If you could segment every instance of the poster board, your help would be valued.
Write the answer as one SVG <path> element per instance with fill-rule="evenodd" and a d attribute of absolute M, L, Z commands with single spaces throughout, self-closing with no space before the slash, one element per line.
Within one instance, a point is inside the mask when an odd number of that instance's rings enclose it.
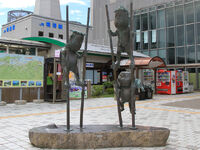
<path fill-rule="evenodd" d="M 10 54 L 0 54 L 0 88 L 19 88 L 38 87 L 43 87 L 43 82 L 44 64 L 44 57 L 26 55 Z"/>
<path fill-rule="evenodd" d="M 75 85 L 76 81 L 75 76 L 73 72 L 70 72 L 69 76 L 70 86 L 71 84 L 69 95 L 70 98 L 80 99 L 81 97 L 82 91 L 82 87 L 78 86 Z M 87 98 L 87 87 L 85 87 L 85 96 L 83 97 Z"/>

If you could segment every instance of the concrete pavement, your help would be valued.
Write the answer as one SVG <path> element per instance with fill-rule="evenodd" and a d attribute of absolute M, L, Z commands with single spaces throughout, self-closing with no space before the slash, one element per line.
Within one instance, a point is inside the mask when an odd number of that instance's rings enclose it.
<path fill-rule="evenodd" d="M 137 106 L 136 123 L 138 125 L 150 126 L 163 127 L 169 128 L 171 131 L 167 146 L 166 147 L 150 148 L 112 148 L 121 150 L 122 149 L 127 150 L 131 149 L 146 150 L 196 150 L 200 149 L 200 109 L 196 108 L 173 106 L 167 103 L 177 103 L 183 101 L 189 103 L 196 100 L 200 99 L 200 93 L 190 93 L 192 94 L 168 95 L 157 95 L 151 100 L 137 101 L 136 106 Z M 9 104 L 5 106 L 0 106 L 0 150 L 40 150 L 32 146 L 29 141 L 28 134 L 29 129 L 36 127 L 50 124 L 54 123 L 58 125 L 66 124 L 66 115 L 65 111 L 66 107 L 65 103 L 58 103 L 54 104 L 48 103 L 37 104 L 33 103 L 29 103 L 25 105 L 21 105 Z M 113 100 L 113 98 L 98 98 L 96 99 L 89 99 L 85 101 L 84 121 L 84 125 L 95 124 L 114 124 L 118 125 L 118 118 L 117 114 L 116 101 Z M 80 100 L 73 100 L 71 103 L 71 124 L 79 124 L 80 106 Z M 122 113 L 124 124 L 131 124 L 131 116 L 127 105 Z"/>

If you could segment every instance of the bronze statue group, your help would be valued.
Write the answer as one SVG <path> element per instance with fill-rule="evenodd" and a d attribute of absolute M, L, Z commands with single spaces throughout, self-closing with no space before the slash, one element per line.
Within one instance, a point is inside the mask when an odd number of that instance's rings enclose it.
<path fill-rule="evenodd" d="M 110 21 L 109 17 L 108 6 L 105 6 L 106 10 L 108 30 L 112 60 L 112 66 L 114 77 L 114 84 L 115 92 L 117 99 L 119 122 L 121 129 L 123 125 L 121 113 L 124 109 L 124 103 L 128 101 L 129 105 L 130 111 L 132 115 L 132 129 L 136 129 L 135 124 L 135 87 L 134 80 L 135 82 L 134 72 L 135 64 L 134 66 L 133 47 L 134 36 L 133 31 L 133 15 L 132 2 L 130 8 L 130 16 L 128 10 L 122 7 L 115 11 L 115 19 L 114 24 L 115 22 L 116 32 L 111 31 L 110 26 Z M 85 49 L 81 55 L 78 52 L 80 49 L 84 39 L 84 34 L 73 30 L 69 40 L 69 32 L 68 9 L 68 5 L 67 7 L 66 29 L 67 35 L 67 43 L 64 51 L 62 51 L 60 56 L 63 73 L 63 81 L 62 88 L 63 90 L 62 95 L 63 99 L 66 99 L 67 103 L 67 131 L 70 131 L 70 111 L 69 90 L 70 86 L 69 81 L 69 72 L 71 71 L 75 74 L 76 82 L 77 86 L 82 86 L 81 110 L 80 117 L 80 128 L 83 129 L 83 121 L 84 99 L 84 89 L 85 74 L 86 70 L 85 66 L 87 54 L 87 46 L 89 26 L 90 8 L 88 8 L 87 29 L 86 27 Z M 117 77 L 117 72 L 120 66 L 121 56 L 122 51 L 123 52 L 127 53 L 131 62 L 130 66 L 128 71 L 122 71 Z M 82 81 L 80 81 L 78 68 L 77 63 L 78 59 L 83 58 L 83 70 Z M 112 36 L 118 36 L 117 52 L 116 55 L 113 49 Z"/>

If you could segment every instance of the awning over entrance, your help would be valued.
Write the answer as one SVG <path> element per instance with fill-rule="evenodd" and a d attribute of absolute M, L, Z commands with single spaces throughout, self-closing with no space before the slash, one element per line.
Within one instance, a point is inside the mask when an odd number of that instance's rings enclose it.
<path fill-rule="evenodd" d="M 152 58 L 148 57 L 144 58 L 136 57 L 134 59 L 136 68 L 137 67 L 143 69 L 148 69 L 161 68 L 165 68 L 166 66 L 165 61 L 161 58 L 157 56 Z M 124 60 L 123 59 L 120 63 L 121 68 L 122 67 L 126 67 L 130 65 L 130 60 L 128 59 Z"/>
<path fill-rule="evenodd" d="M 57 39 L 44 37 L 25 37 L 27 38 L 23 38 L 23 40 L 27 40 L 34 41 L 43 42 L 53 44 L 61 47 L 65 47 L 65 45 L 64 40 Z"/>

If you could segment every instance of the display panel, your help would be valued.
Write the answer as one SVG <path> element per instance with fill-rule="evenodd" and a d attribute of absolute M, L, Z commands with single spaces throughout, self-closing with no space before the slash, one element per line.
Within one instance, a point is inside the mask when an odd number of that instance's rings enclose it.
<path fill-rule="evenodd" d="M 0 87 L 3 88 L 8 88 L 12 87 L 16 88 L 23 87 L 43 87 L 43 82 L 44 58 L 42 57 L 26 55 L 8 54 L 1 54 L 0 57 Z"/>

